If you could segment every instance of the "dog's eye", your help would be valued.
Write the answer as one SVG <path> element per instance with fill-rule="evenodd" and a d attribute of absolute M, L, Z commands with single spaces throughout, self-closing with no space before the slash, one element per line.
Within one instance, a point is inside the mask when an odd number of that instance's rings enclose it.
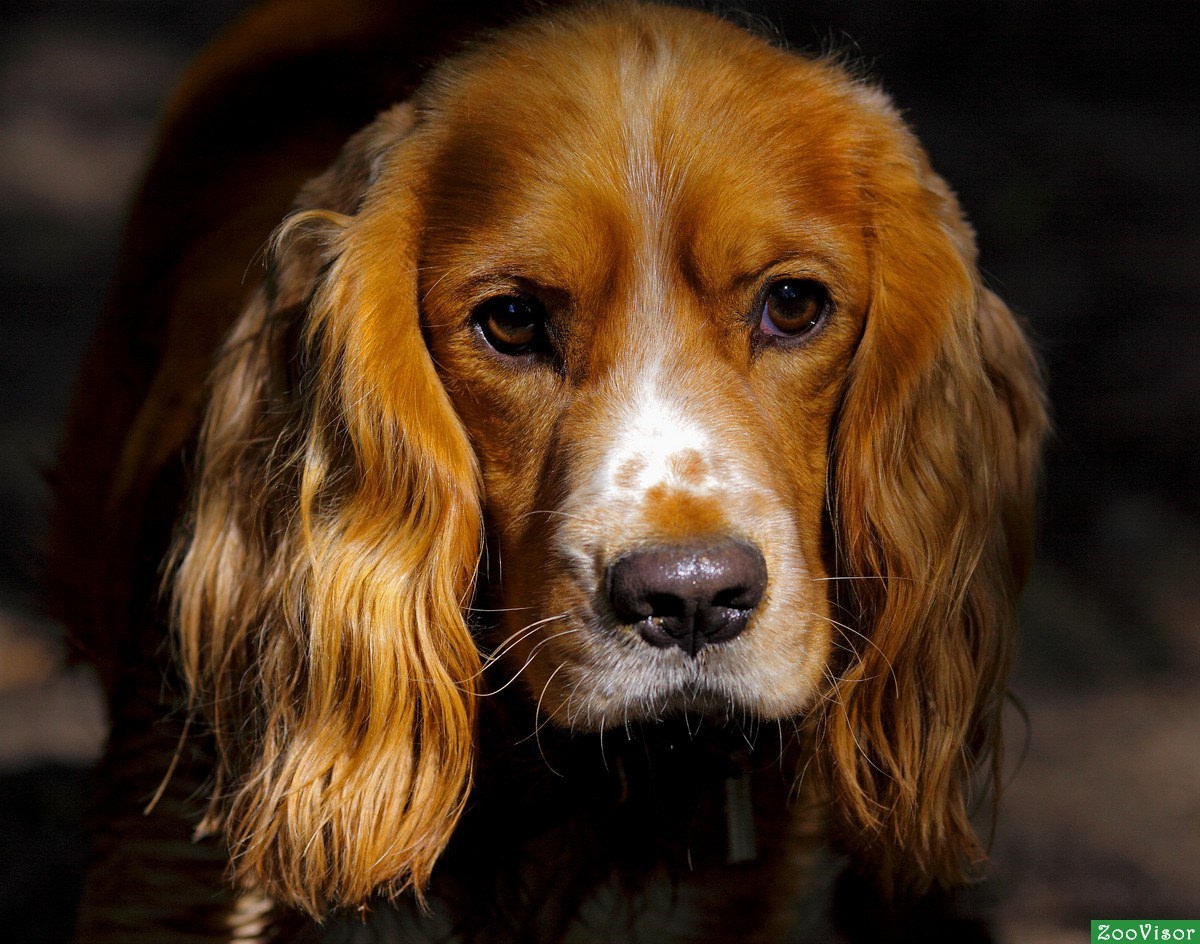
<path fill-rule="evenodd" d="M 814 330 L 828 315 L 832 304 L 827 289 L 820 283 L 811 279 L 784 279 L 773 283 L 768 289 L 761 314 L 759 327 L 762 332 L 770 336 L 788 338 L 798 337 Z"/>
<path fill-rule="evenodd" d="M 511 356 L 518 356 L 531 353 L 543 346 L 545 331 L 545 310 L 541 303 L 533 298 L 517 295 L 503 295 L 486 300 L 475 309 L 474 319 L 488 344 L 499 353 Z"/>

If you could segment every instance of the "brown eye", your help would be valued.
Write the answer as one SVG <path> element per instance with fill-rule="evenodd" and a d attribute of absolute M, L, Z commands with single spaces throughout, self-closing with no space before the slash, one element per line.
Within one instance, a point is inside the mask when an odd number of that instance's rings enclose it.
<path fill-rule="evenodd" d="M 811 332 L 829 315 L 832 303 L 827 290 L 821 283 L 811 279 L 783 279 L 775 282 L 769 286 L 764 302 L 759 325 L 761 331 L 773 337 L 794 338 Z"/>
<path fill-rule="evenodd" d="M 488 344 L 499 353 L 511 356 L 519 356 L 532 353 L 544 346 L 545 336 L 545 309 L 538 300 L 525 296 L 505 295 L 488 299 L 476 308 L 473 317 Z"/>

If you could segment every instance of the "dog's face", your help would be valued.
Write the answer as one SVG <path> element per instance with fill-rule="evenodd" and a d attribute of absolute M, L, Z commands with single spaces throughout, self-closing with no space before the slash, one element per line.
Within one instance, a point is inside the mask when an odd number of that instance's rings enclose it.
<path fill-rule="evenodd" d="M 597 47 L 573 46 L 570 69 L 545 50 L 518 52 L 470 75 L 437 105 L 420 267 L 422 312 L 430 350 L 478 457 L 493 544 L 486 568 L 492 606 L 503 610 L 504 676 L 520 671 L 545 712 L 561 723 L 593 728 L 678 708 L 774 718 L 800 712 L 819 691 L 832 640 L 823 523 L 831 427 L 863 321 L 869 285 L 860 191 L 846 136 L 828 114 L 847 107 L 843 88 L 831 95 L 812 65 L 763 46 L 755 56 L 731 56 L 749 37 L 730 29 L 677 37 L 626 35 Z M 523 77 L 517 88 L 504 79 L 513 69 Z"/>
<path fill-rule="evenodd" d="M 954 200 L 884 96 L 830 64 L 794 57 L 707 15 L 658 7 L 596 7 L 528 23 L 443 66 L 414 98 L 353 138 L 335 167 L 307 186 L 280 237 L 275 265 L 222 351 L 201 443 L 193 519 L 182 535 L 174 598 L 182 671 L 215 730 L 229 793 L 212 801 L 246 876 L 312 912 L 427 879 L 470 790 L 483 650 L 500 652 L 495 688 L 519 677 L 536 709 L 566 727 L 594 729 L 674 713 L 804 720 L 845 836 L 888 881 L 956 880 L 977 850 L 961 784 L 996 735 L 1016 593 L 1024 577 L 1036 452 L 1045 425 L 1034 361 L 1013 316 L 979 283 L 972 236 Z"/>

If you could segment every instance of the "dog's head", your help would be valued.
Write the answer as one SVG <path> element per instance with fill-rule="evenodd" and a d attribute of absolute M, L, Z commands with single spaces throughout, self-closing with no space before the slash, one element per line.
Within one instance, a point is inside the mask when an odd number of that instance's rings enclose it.
<path fill-rule="evenodd" d="M 307 187 L 280 235 L 274 266 L 222 352 L 203 433 L 193 515 L 182 541 L 174 594 L 182 669 L 216 732 L 222 760 L 212 820 L 227 831 L 238 866 L 275 896 L 313 910 L 426 880 L 468 793 L 483 650 L 559 725 L 591 729 L 678 712 L 806 720 L 846 836 L 871 844 L 880 873 L 916 883 L 957 880 L 976 853 L 962 782 L 996 736 L 1016 594 L 1025 574 L 1034 460 L 1044 423 L 1034 363 L 1011 314 L 979 281 L 971 233 L 954 199 L 885 97 L 830 63 L 793 56 L 708 15 L 656 7 L 602 7 L 531 21 L 444 65 L 416 95 L 352 139 L 335 167 Z M 469 620 L 477 570 L 482 601 L 499 615 Z"/>

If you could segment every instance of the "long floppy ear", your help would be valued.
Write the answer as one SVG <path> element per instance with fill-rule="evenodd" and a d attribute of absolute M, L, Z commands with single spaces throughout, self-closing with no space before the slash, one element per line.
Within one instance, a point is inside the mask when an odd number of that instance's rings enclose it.
<path fill-rule="evenodd" d="M 1000 300 L 980 284 L 973 236 L 952 193 L 932 172 L 920 147 L 881 95 L 863 94 L 878 122 L 868 130 L 862 179 L 869 211 L 873 266 L 872 298 L 836 429 L 830 495 L 839 572 L 840 603 L 860 634 L 823 717 L 826 772 L 850 842 L 879 868 L 883 886 L 920 889 L 964 881 L 984 855 L 970 821 L 969 785 L 978 767 L 991 754 L 993 781 L 998 774 L 999 725 L 1014 632 L 1017 595 L 1028 573 L 1037 459 L 1046 424 L 1038 366 L 1019 326 Z"/>
<path fill-rule="evenodd" d="M 437 377 L 420 329 L 417 297 L 418 179 L 424 166 L 411 109 L 399 105 L 351 140 L 333 168 L 302 190 L 297 213 L 280 229 L 272 272 L 241 316 L 220 355 L 201 437 L 191 519 L 180 539 L 172 598 L 180 663 L 193 703 L 211 723 L 219 753 L 216 786 L 202 831 L 224 831 L 238 880 L 312 914 L 411 886 L 420 893 L 461 812 L 472 776 L 475 685 L 481 663 L 463 617 L 479 554 L 481 524 L 477 467 L 467 437 Z"/>

